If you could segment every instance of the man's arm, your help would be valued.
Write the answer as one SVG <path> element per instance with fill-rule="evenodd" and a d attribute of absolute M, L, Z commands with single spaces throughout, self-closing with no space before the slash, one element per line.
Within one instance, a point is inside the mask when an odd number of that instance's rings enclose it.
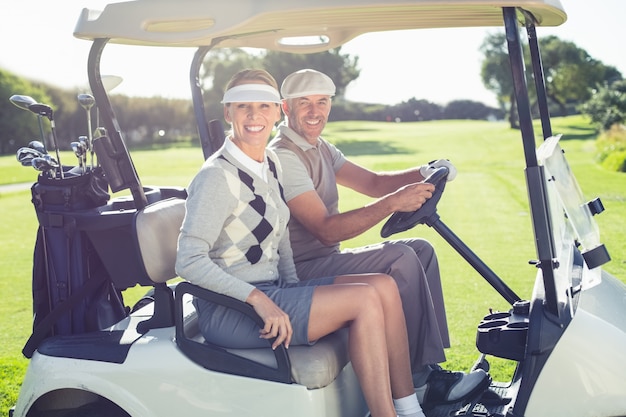
<path fill-rule="evenodd" d="M 362 194 L 372 197 L 382 197 L 397 190 L 402 187 L 408 184 L 416 183 L 425 179 L 420 172 L 420 167 L 416 167 L 401 171 L 376 173 L 347 160 L 336 173 L 337 183 L 352 189 Z"/>
<path fill-rule="evenodd" d="M 413 211 L 419 208 L 432 194 L 435 187 L 431 184 L 413 183 L 394 191 L 363 207 L 334 215 L 330 215 L 316 191 L 307 191 L 290 200 L 288 204 L 291 214 L 295 218 L 311 233 L 325 245 L 331 245 L 354 237 L 369 229 L 395 211 Z"/>

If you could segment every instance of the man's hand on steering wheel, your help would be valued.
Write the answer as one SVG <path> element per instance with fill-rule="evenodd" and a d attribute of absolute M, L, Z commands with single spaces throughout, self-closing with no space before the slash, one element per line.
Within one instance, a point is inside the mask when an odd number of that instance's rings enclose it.
<path fill-rule="evenodd" d="M 453 164 L 447 159 L 437 159 L 430 162 L 421 166 L 419 171 L 421 175 L 425 178 L 427 178 L 434 172 L 436 168 L 443 167 L 448 168 L 448 172 L 447 181 L 453 181 L 457 174 L 457 170 Z"/>
<path fill-rule="evenodd" d="M 395 191 L 390 197 L 393 206 L 392 211 L 397 212 L 412 212 L 420 208 L 428 199 L 432 197 L 435 187 L 434 185 L 429 183 L 420 182 L 418 183 L 408 184 Z"/>
<path fill-rule="evenodd" d="M 386 222 L 381 229 L 381 237 L 386 238 L 392 235 L 409 229 L 419 224 L 424 223 L 428 224 L 439 217 L 436 212 L 436 206 L 445 188 L 446 180 L 449 174 L 449 170 L 446 165 L 434 169 L 432 173 L 420 184 L 428 184 L 433 186 L 434 190 L 431 197 L 424 202 L 420 207 L 411 212 L 396 211 Z"/>

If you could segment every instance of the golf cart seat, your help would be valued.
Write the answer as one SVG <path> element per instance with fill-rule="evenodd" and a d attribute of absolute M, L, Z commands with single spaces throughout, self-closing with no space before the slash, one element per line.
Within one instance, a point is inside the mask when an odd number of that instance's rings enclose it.
<path fill-rule="evenodd" d="M 332 334 L 320 340 L 313 346 L 291 346 L 288 351 L 282 345 L 274 351 L 270 347 L 251 349 L 227 349 L 207 342 L 199 331 L 197 313 L 192 301 L 195 296 L 236 309 L 262 325 L 262 321 L 250 305 L 230 297 L 222 295 L 187 282 L 179 282 L 174 288 L 175 297 L 166 282 L 177 277 L 175 266 L 178 236 L 185 213 L 185 199 L 171 198 L 151 204 L 136 212 L 134 228 L 141 260 L 147 276 L 155 283 L 153 316 L 142 323 L 143 331 L 160 327 L 176 326 L 176 345 L 191 360 L 207 369 L 232 374 L 287 383 L 297 383 L 310 389 L 321 388 L 333 382 L 349 361 L 346 330 Z"/>

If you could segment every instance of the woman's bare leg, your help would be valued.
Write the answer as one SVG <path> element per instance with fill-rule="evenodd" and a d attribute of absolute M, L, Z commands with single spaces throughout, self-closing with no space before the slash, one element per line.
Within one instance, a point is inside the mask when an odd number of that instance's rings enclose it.
<path fill-rule="evenodd" d="M 383 306 L 377 290 L 371 285 L 360 283 L 351 283 L 316 287 L 313 297 L 309 322 L 309 340 L 316 340 L 343 327 L 349 327 L 349 349 L 350 357 L 372 416 L 377 417 L 396 417 L 393 403 L 389 374 L 389 364 L 387 346 L 387 337 L 384 330 L 385 322 Z"/>
<path fill-rule="evenodd" d="M 374 287 L 377 291 L 381 299 L 385 320 L 386 342 L 388 349 L 391 387 L 393 398 L 401 398 L 415 393 L 412 381 L 406 324 L 400 296 L 396 283 L 390 276 L 382 274 L 368 274 L 364 275 L 349 275 L 336 277 L 335 284 L 352 284 L 365 283 Z"/>

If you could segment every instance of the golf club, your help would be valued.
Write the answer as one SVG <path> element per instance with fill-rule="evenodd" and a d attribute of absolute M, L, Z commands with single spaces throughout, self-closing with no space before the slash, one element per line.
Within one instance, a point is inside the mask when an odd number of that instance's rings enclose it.
<path fill-rule="evenodd" d="M 38 115 L 47 117 L 49 119 L 51 127 L 53 142 L 55 149 L 56 157 L 58 162 L 60 178 L 64 180 L 64 175 L 60 158 L 57 137 L 56 139 L 55 125 L 53 116 L 53 112 L 52 108 L 48 105 L 40 103 L 29 104 L 28 109 Z"/>
<path fill-rule="evenodd" d="M 50 158 L 40 157 L 34 157 L 31 162 L 32 166 L 38 171 L 47 173 L 50 176 L 55 176 L 54 172 L 55 173 L 59 165 L 53 158 L 49 157 Z"/>
<path fill-rule="evenodd" d="M 40 141 L 36 140 L 32 140 L 34 141 L 29 142 L 28 147 L 36 150 L 43 154 L 45 154 L 48 152 L 47 151 L 44 144 Z"/>
<path fill-rule="evenodd" d="M 81 145 L 83 152 L 82 156 L 83 158 L 83 165 L 85 169 L 85 173 L 87 169 L 87 150 L 89 150 L 90 149 L 93 153 L 93 147 L 90 148 L 88 144 L 88 137 L 86 136 L 79 136 L 79 142 Z M 93 161 L 92 159 L 91 169 L 93 169 Z"/>
<path fill-rule="evenodd" d="M 26 110 L 30 110 L 28 106 L 38 103 L 32 97 L 24 95 L 12 95 L 9 99 L 14 105 L 22 109 Z M 43 128 L 42 116 L 38 114 L 38 122 L 40 133 L 41 140 L 45 147 L 45 136 Z"/>
<path fill-rule="evenodd" d="M 91 107 L 95 104 L 95 100 L 93 96 L 89 94 L 79 94 L 78 97 L 79 104 L 85 109 L 87 117 L 88 143 L 87 141 L 90 156 L 90 160 L 91 168 L 93 168 L 93 157 L 94 153 L 93 148 L 93 141 L 91 121 Z"/>
<path fill-rule="evenodd" d="M 79 142 L 71 142 L 71 147 L 78 160 L 78 164 L 80 169 L 81 176 L 82 175 L 84 174 L 83 159 L 83 153 L 82 144 Z"/>
<path fill-rule="evenodd" d="M 9 99 L 12 103 L 18 107 L 23 109 L 28 110 L 30 105 L 37 103 L 37 101 L 36 100 L 29 96 L 21 95 L 12 95 Z"/>
<path fill-rule="evenodd" d="M 38 150 L 28 147 L 20 147 L 16 153 L 16 159 L 20 162 L 22 166 L 31 166 L 33 158 L 39 157 L 43 158 L 45 154 L 38 151 Z"/>

